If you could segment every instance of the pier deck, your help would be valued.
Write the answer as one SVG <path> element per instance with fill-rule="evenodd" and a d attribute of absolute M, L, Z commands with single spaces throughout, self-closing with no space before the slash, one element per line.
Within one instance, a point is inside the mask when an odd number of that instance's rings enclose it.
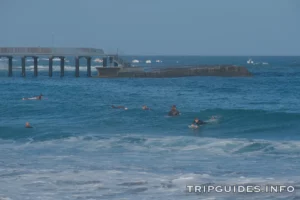
<path fill-rule="evenodd" d="M 40 56 L 56 57 L 65 56 L 77 56 L 86 57 L 99 56 L 103 56 L 105 55 L 103 50 L 102 49 L 88 48 L 57 48 L 37 47 L 0 47 L 0 57 L 14 56 L 12 57 L 21 56 L 31 57 Z"/>

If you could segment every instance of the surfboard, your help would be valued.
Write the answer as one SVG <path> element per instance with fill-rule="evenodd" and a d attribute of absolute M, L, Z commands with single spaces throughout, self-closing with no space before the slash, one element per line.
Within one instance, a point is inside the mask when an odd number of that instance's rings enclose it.
<path fill-rule="evenodd" d="M 37 100 L 37 98 L 35 97 L 31 97 L 33 98 L 22 98 L 22 100 Z"/>
<path fill-rule="evenodd" d="M 200 126 L 194 125 L 189 125 L 188 127 L 192 129 L 195 129 L 199 127 Z"/>
<path fill-rule="evenodd" d="M 37 97 L 32 97 L 30 98 L 22 98 L 22 100 L 39 100 Z M 43 100 L 47 99 L 49 98 L 44 98 L 44 97 L 40 100 Z"/>

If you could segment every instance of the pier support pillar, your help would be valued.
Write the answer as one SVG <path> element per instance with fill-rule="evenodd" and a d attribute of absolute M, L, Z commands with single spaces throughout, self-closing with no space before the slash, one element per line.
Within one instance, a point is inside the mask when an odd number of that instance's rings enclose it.
<path fill-rule="evenodd" d="M 111 55 L 109 58 L 109 66 L 112 67 L 113 67 L 113 57 Z"/>
<path fill-rule="evenodd" d="M 38 75 L 38 57 L 33 56 L 35 57 L 33 57 L 34 61 L 34 77 L 37 77 Z"/>
<path fill-rule="evenodd" d="M 9 56 L 8 59 L 8 76 L 11 77 L 12 77 L 12 61 L 13 57 L 11 56 Z"/>
<path fill-rule="evenodd" d="M 91 77 L 91 57 L 86 57 L 87 61 L 87 76 L 90 77 Z"/>
<path fill-rule="evenodd" d="M 75 57 L 75 77 L 79 77 L 79 72 L 80 74 L 79 69 L 79 57 L 77 57 L 79 56 Z"/>
<path fill-rule="evenodd" d="M 53 73 L 53 57 L 49 57 L 49 77 L 52 77 Z"/>
<path fill-rule="evenodd" d="M 26 57 L 22 57 L 21 59 L 22 71 L 21 76 L 24 77 L 26 76 L 25 65 L 26 67 Z"/>
<path fill-rule="evenodd" d="M 108 61 L 107 57 L 104 57 L 103 60 L 103 67 L 107 67 L 108 65 Z"/>
<path fill-rule="evenodd" d="M 64 77 L 64 73 L 65 61 L 65 57 L 60 57 L 60 77 Z"/>

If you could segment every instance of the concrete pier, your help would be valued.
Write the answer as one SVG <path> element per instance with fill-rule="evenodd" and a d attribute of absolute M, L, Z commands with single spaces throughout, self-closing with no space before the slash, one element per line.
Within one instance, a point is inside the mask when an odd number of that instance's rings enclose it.
<path fill-rule="evenodd" d="M 21 57 L 21 76 L 26 77 L 26 58 L 31 57 L 34 61 L 34 76 L 38 76 L 38 61 L 39 57 L 49 57 L 49 77 L 52 77 L 53 73 L 53 58 L 60 58 L 60 74 L 62 78 L 64 75 L 65 57 L 75 57 L 75 77 L 79 77 L 80 73 L 79 66 L 79 58 L 86 58 L 87 62 L 87 76 L 91 78 L 91 60 L 93 56 L 100 58 L 112 56 L 114 62 L 118 62 L 120 66 L 124 65 L 123 61 L 116 60 L 117 57 L 114 55 L 106 55 L 102 49 L 88 48 L 58 48 L 36 47 L 0 47 L 0 57 L 8 58 L 8 76 L 12 76 L 12 68 L 13 64 L 12 61 L 13 57 Z M 105 65 L 107 68 L 107 59 Z"/>
<path fill-rule="evenodd" d="M 34 61 L 34 77 L 37 77 L 38 75 L 38 57 L 33 57 Z"/>
<path fill-rule="evenodd" d="M 49 77 L 52 77 L 53 73 L 53 57 L 49 57 Z"/>
<path fill-rule="evenodd" d="M 104 57 L 103 60 L 103 67 L 107 67 L 108 65 L 108 61 L 107 57 Z"/>
<path fill-rule="evenodd" d="M 26 76 L 26 69 L 25 71 L 26 63 L 26 57 L 22 57 L 21 59 L 22 71 L 21 76 L 24 77 Z"/>
<path fill-rule="evenodd" d="M 60 57 L 60 77 L 64 77 L 64 73 L 65 61 L 65 57 Z"/>
<path fill-rule="evenodd" d="M 110 56 L 109 59 L 109 66 L 112 67 L 113 67 L 114 63 L 113 65 L 113 57 Z"/>
<path fill-rule="evenodd" d="M 248 77 L 252 75 L 247 68 L 240 66 L 230 66 L 224 65 L 222 66 L 198 66 L 174 68 L 168 67 L 170 68 L 154 69 L 150 72 L 146 72 L 141 68 L 137 67 L 119 68 L 118 67 L 112 68 L 97 68 L 99 77 L 103 77 L 107 78 L 114 77 L 139 78 L 171 78 L 176 77 L 199 76 L 211 76 L 234 77 Z"/>
<path fill-rule="evenodd" d="M 77 57 L 79 56 L 75 57 L 75 77 L 79 77 L 80 76 L 79 65 L 79 57 Z"/>
<path fill-rule="evenodd" d="M 90 77 L 91 77 L 91 57 L 86 57 L 87 63 L 87 76 Z"/>
<path fill-rule="evenodd" d="M 13 74 L 12 69 L 12 65 L 13 67 L 12 61 L 13 57 L 11 56 L 9 56 L 8 59 L 8 76 L 11 77 L 12 77 Z"/>
<path fill-rule="evenodd" d="M 8 76 L 12 76 L 12 60 L 14 56 L 21 57 L 21 76 L 26 77 L 26 58 L 30 57 L 34 59 L 34 76 L 38 76 L 38 58 L 41 56 L 49 58 L 49 76 L 52 77 L 53 73 L 53 58 L 60 58 L 60 74 L 62 78 L 64 75 L 65 58 L 70 56 L 75 57 L 75 78 L 80 76 L 79 60 L 84 57 L 87 62 L 87 76 L 91 78 L 91 60 L 93 56 L 101 57 L 103 60 L 103 67 L 97 67 L 99 77 L 149 77 L 153 78 L 170 77 L 197 76 L 234 76 L 232 77 L 253 76 L 245 67 L 242 67 L 225 65 L 211 66 L 194 66 L 172 67 L 146 72 L 140 67 L 133 67 L 128 63 L 124 61 L 116 55 L 108 54 L 104 54 L 103 49 L 87 48 L 55 48 L 33 47 L 0 47 L 0 57 L 5 57 L 9 59 L 8 66 Z"/>

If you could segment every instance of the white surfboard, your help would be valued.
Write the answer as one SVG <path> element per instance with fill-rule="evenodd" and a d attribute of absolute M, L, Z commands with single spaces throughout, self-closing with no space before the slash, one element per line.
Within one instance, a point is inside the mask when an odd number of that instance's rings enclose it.
<path fill-rule="evenodd" d="M 37 100 L 37 97 L 33 97 L 31 98 L 22 98 L 22 100 Z"/>
<path fill-rule="evenodd" d="M 195 129 L 199 127 L 200 126 L 194 125 L 193 124 L 188 126 L 188 127 L 192 129 Z"/>

